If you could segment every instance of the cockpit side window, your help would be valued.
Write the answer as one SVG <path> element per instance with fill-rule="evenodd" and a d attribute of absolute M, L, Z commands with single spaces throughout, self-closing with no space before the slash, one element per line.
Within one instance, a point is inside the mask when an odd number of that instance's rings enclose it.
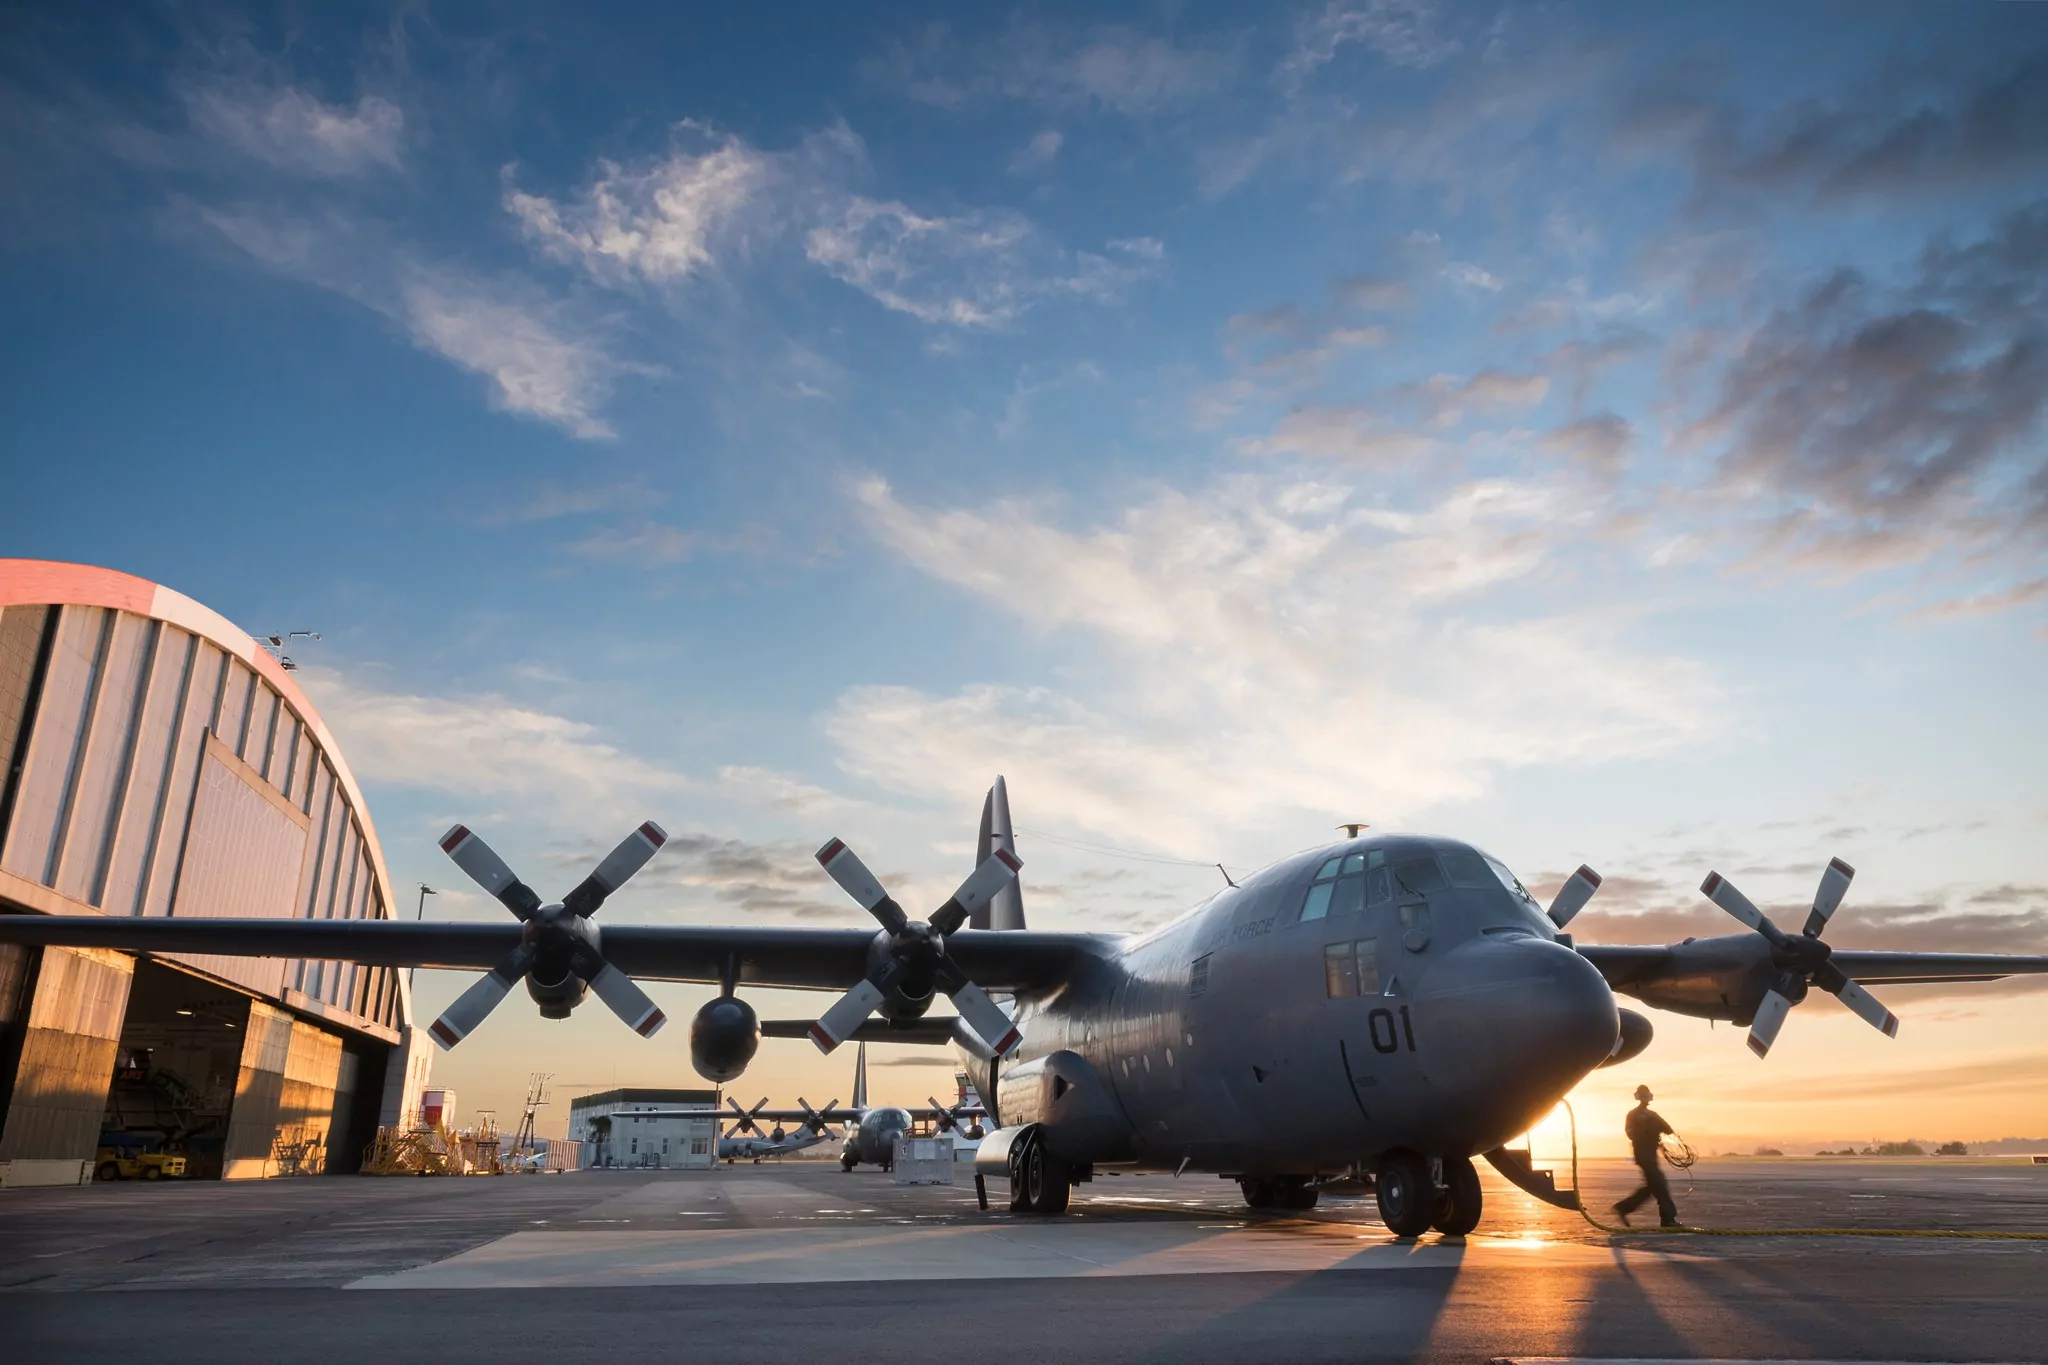
<path fill-rule="evenodd" d="M 1393 866 L 1394 879 L 1402 892 L 1410 894 L 1422 894 L 1445 889 L 1448 883 L 1434 856 L 1397 861 Z"/>
<path fill-rule="evenodd" d="M 1443 854 L 1442 861 L 1451 885 L 1457 888 L 1492 889 L 1498 881 L 1482 857 L 1472 853 L 1458 852 Z"/>

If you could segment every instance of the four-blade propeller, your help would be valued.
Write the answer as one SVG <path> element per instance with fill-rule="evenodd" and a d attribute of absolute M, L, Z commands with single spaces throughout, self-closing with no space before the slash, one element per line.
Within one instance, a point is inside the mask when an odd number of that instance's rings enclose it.
<path fill-rule="evenodd" d="M 727 1096 L 726 1103 L 738 1118 L 728 1135 L 735 1135 L 752 1132 L 758 1136 L 764 1135 L 756 1121 L 756 1117 L 767 1105 L 769 1101 L 765 1096 L 750 1110 L 743 1109 L 734 1097 Z"/>
<path fill-rule="evenodd" d="M 443 1050 L 452 1048 L 476 1028 L 518 982 L 528 978 L 537 1000 L 557 1001 L 563 1014 L 581 997 L 584 984 L 639 1035 L 650 1038 L 667 1021 L 663 1012 L 629 977 L 602 957 L 599 933 L 589 920 L 606 900 L 649 861 L 668 839 L 660 826 L 648 820 L 624 840 L 558 904 L 545 904 L 478 835 L 458 824 L 439 841 L 452 860 L 524 924 L 520 945 L 452 1003 L 428 1030 Z"/>
<path fill-rule="evenodd" d="M 837 837 L 819 849 L 815 857 L 833 879 L 882 924 L 886 937 L 882 965 L 844 994 L 813 1025 L 809 1034 L 821 1051 L 830 1053 L 895 991 L 918 1001 L 936 989 L 949 996 L 962 1020 L 1001 1058 L 1018 1044 L 1020 1035 L 1007 1014 L 959 968 L 946 951 L 946 940 L 1017 875 L 1021 863 L 1012 853 L 998 847 L 926 922 L 912 921 L 860 859 Z"/>
<path fill-rule="evenodd" d="M 1767 1054 L 1792 1007 L 1802 1001 L 1813 985 L 1834 995 L 1860 1017 L 1889 1037 L 1896 1037 L 1899 1022 L 1896 1016 L 1830 961 L 1832 950 L 1819 935 L 1837 910 L 1856 872 L 1839 858 L 1833 858 L 1824 872 L 1801 934 L 1786 935 L 1747 898 L 1717 872 L 1710 872 L 1700 889 L 1714 903 L 1764 937 L 1771 944 L 1770 959 L 1776 974 L 1755 1014 L 1748 1039 L 1748 1048 L 1760 1058 Z"/>
<path fill-rule="evenodd" d="M 835 1099 L 831 1101 L 821 1110 L 814 1110 L 803 1097 L 799 1096 L 797 1102 L 805 1117 L 800 1125 L 815 1134 L 823 1134 L 833 1123 L 837 1122 L 836 1113 L 839 1102 Z"/>

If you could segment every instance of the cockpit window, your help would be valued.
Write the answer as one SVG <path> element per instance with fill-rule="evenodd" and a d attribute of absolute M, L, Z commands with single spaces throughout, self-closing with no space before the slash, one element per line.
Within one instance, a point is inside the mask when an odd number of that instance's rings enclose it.
<path fill-rule="evenodd" d="M 1442 860 L 1451 885 L 1458 888 L 1487 889 L 1493 887 L 1497 880 L 1484 860 L 1478 854 L 1459 852 L 1444 854 Z"/>
<path fill-rule="evenodd" d="M 1315 880 L 1306 892 L 1299 917 L 1300 922 L 1319 920 L 1333 914 L 1354 913 L 1363 909 L 1367 901 L 1367 856 L 1361 853 L 1332 857 L 1319 868 Z M 1383 881 L 1386 873 L 1377 866 L 1381 855 L 1374 853 L 1373 860 L 1375 865 L 1374 878 Z M 1382 890 L 1376 899 L 1386 899 Z"/>
<path fill-rule="evenodd" d="M 1533 907 L 1538 905 L 1534 898 L 1514 874 L 1502 863 L 1489 857 L 1484 860 L 1488 867 L 1499 881 L 1520 900 Z"/>
<path fill-rule="evenodd" d="M 1398 861 L 1393 866 L 1395 880 L 1403 891 L 1412 894 L 1422 894 L 1443 889 L 1448 885 L 1435 857 L 1425 857 Z"/>

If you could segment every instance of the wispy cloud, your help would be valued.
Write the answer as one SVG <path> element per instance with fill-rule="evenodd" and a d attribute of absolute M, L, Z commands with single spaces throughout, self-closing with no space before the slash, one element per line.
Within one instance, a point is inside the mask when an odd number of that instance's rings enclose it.
<path fill-rule="evenodd" d="M 1027 506 L 935 509 L 907 505 L 880 482 L 859 490 L 877 537 L 910 563 L 1041 630 L 1076 639 L 1093 664 L 1063 690 L 979 684 L 944 695 L 881 685 L 848 691 L 826 722 L 848 769 L 898 791 L 950 790 L 997 769 L 1076 825 L 1178 848 L 1180 831 L 1227 827 L 1289 811 L 1370 808 L 1392 819 L 1481 792 L 1506 767 L 1660 752 L 1692 742 L 1716 724 L 1715 686 L 1690 661 L 1633 650 L 1597 617 L 1538 613 L 1488 623 L 1479 604 L 1548 563 L 1572 510 L 1538 487 L 1479 482 L 1453 488 L 1420 513 L 1397 513 L 1356 505 L 1345 487 L 1236 478 L 1192 494 L 1166 493 L 1094 528 L 1067 531 Z M 1579 660 L 1565 675 L 1540 663 L 1564 653 Z M 1373 629 L 1357 630 L 1358 610 L 1369 602 Z M 1391 657 L 1413 666 L 1392 672 L 1371 662 Z"/>
<path fill-rule="evenodd" d="M 1016 176 L 1030 176 L 1038 174 L 1050 167 L 1059 154 L 1064 144 L 1063 134 L 1058 129 L 1046 129 L 1035 134 L 1012 158 L 1008 167 L 1009 173 Z"/>
<path fill-rule="evenodd" d="M 1299 21 L 1293 48 L 1280 66 L 1283 79 L 1296 84 L 1334 60 L 1345 45 L 1359 45 L 1390 64 L 1422 69 L 1437 65 L 1460 52 L 1460 40 L 1443 33 L 1439 8 L 1428 0 L 1368 0 L 1364 5 L 1335 0 Z"/>
<path fill-rule="evenodd" d="M 327 103 L 304 89 L 287 84 L 269 84 L 252 79 L 216 77 L 186 82 L 179 92 L 194 130 L 223 146 L 272 167 L 304 176 L 330 178 L 353 177 L 376 169 L 399 169 L 405 118 L 400 106 L 378 95 L 362 94 L 352 106 Z"/>
<path fill-rule="evenodd" d="M 1142 32 L 1128 27 L 1105 25 L 1082 31 L 1020 21 L 989 37 L 963 44 L 944 29 L 931 29 L 916 38 L 892 44 L 883 55 L 869 63 L 869 75 L 878 84 L 924 103 L 952 109 L 991 99 L 1021 100 L 1057 108 L 1096 108 L 1131 116 L 1144 116 L 1183 106 L 1219 92 L 1233 79 L 1239 64 L 1235 46 L 1225 39 L 1191 39 Z"/>
<path fill-rule="evenodd" d="M 515 415 L 540 419 L 587 440 L 614 434 L 598 411 L 616 376 L 628 370 L 593 333 L 574 324 L 565 306 L 517 279 L 494 279 L 418 259 L 372 230 L 333 215 L 317 218 L 284 214 L 249 206 L 221 209 L 187 205 L 191 215 L 269 269 L 346 297 L 397 322 L 416 345 L 488 381 L 491 406 Z"/>
<path fill-rule="evenodd" d="M 682 147 L 629 167 L 601 160 L 590 183 L 571 201 L 562 202 L 516 189 L 508 167 L 504 206 L 543 254 L 581 267 L 600 280 L 616 283 L 633 277 L 655 283 L 675 283 L 711 266 L 722 243 L 744 244 L 746 221 L 777 175 L 771 158 L 739 139 L 687 123 L 677 128 L 677 136 L 703 146 L 703 151 Z"/>

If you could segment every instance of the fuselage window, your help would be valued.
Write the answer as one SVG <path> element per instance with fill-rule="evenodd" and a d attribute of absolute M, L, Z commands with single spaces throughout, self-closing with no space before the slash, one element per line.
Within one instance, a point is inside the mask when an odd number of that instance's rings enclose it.
<path fill-rule="evenodd" d="M 1328 945 L 1325 950 L 1325 971 L 1326 995 L 1330 998 L 1351 998 L 1378 994 L 1380 989 L 1377 967 L 1376 940 L 1369 939 Z"/>

